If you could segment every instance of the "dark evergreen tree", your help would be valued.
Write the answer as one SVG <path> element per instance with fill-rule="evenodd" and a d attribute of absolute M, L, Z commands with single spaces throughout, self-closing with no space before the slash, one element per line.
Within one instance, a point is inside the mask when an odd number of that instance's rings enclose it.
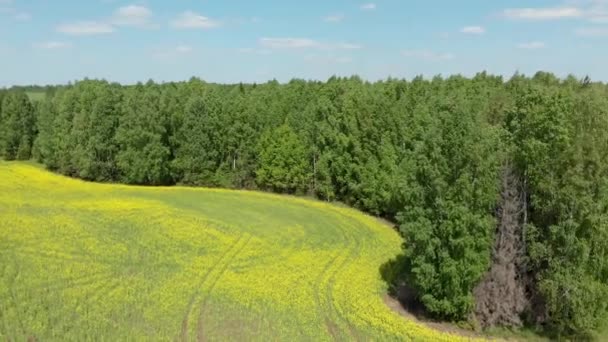
<path fill-rule="evenodd" d="M 2 111 L 2 131 L 0 137 L 0 145 L 4 158 L 11 160 L 15 159 L 24 160 L 31 158 L 31 150 L 33 142 L 36 133 L 34 109 L 27 96 L 24 92 L 14 91 L 9 93 L 3 98 Z"/>

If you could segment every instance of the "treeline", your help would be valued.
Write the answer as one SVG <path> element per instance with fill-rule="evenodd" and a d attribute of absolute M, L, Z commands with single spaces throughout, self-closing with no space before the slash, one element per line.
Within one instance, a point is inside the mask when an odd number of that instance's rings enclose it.
<path fill-rule="evenodd" d="M 282 193 L 313 195 L 324 200 L 342 202 L 397 222 L 406 242 L 397 280 L 410 285 L 428 312 L 436 317 L 458 321 L 479 319 L 476 289 L 493 266 L 500 262 L 515 270 L 513 280 L 522 287 L 523 306 L 509 311 L 519 319 L 500 317 L 493 324 L 517 324 L 522 321 L 562 336 L 590 337 L 608 317 L 608 88 L 605 84 L 539 73 L 532 78 L 516 75 L 509 80 L 481 73 L 472 78 L 460 77 L 366 82 L 357 77 L 329 79 L 326 83 L 295 80 L 288 83 L 217 85 L 193 79 L 188 82 L 126 86 L 100 81 L 86 80 L 49 91 L 45 100 L 32 104 L 20 90 L 0 91 L 0 155 L 7 159 L 35 159 L 58 173 L 93 181 L 149 185 L 185 184 L 189 185 L 267 190 Z M 512 221 L 516 223 L 515 257 L 504 261 L 497 248 L 507 230 L 500 229 L 504 214 L 504 174 L 516 175 L 518 211 Z"/>

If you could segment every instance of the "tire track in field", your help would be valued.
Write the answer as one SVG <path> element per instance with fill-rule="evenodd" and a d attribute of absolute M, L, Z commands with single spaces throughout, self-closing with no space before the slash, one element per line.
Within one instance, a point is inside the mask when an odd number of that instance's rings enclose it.
<path fill-rule="evenodd" d="M 273 236 L 274 240 L 282 242 L 279 252 L 268 237 L 263 237 L 261 241 L 264 245 L 256 255 L 248 257 L 246 260 L 242 260 L 237 263 L 232 263 L 232 270 L 236 272 L 241 272 L 253 268 L 267 265 L 278 260 L 285 260 L 292 255 L 293 251 L 297 251 L 301 250 L 304 243 L 305 238 L 299 238 L 295 239 L 291 237 L 291 232 L 281 233 L 281 232 Z M 300 225 L 295 225 L 294 229 L 303 229 Z"/>
<path fill-rule="evenodd" d="M 22 321 L 20 313 L 20 308 L 16 297 L 15 290 L 17 279 L 21 272 L 21 266 L 17 263 L 15 263 L 15 270 L 14 274 L 10 280 L 10 284 L 8 285 L 11 303 L 15 311 L 15 315 L 16 325 L 18 327 L 19 331 L 22 335 L 26 334 L 25 328 Z M 15 260 L 17 259 L 12 259 Z"/>
<path fill-rule="evenodd" d="M 345 258 L 338 267 L 336 272 L 334 272 L 328 282 L 328 286 L 326 288 L 326 294 L 328 303 L 330 303 L 330 310 L 335 314 L 337 321 L 339 321 L 348 328 L 347 333 L 350 336 L 349 340 L 359 340 L 359 338 L 350 322 L 336 306 L 334 303 L 334 289 L 337 277 L 340 271 L 345 268 L 355 260 L 357 254 L 360 250 L 361 242 L 358 238 L 358 234 L 354 233 L 358 230 L 356 224 L 353 224 L 353 218 L 337 213 L 349 223 L 341 230 L 344 238 L 350 241 L 349 246 L 352 246 L 345 253 Z"/>
<path fill-rule="evenodd" d="M 71 289 L 77 287 L 85 286 L 96 282 L 108 280 L 113 276 L 104 271 L 102 271 L 82 276 L 74 276 L 76 277 L 58 279 L 51 281 L 35 285 L 35 287 L 31 287 L 26 289 L 26 291 L 37 292 L 43 292 L 54 291 L 64 289 Z"/>
<path fill-rule="evenodd" d="M 203 325 L 204 317 L 208 302 L 210 296 L 214 289 L 216 285 L 222 277 L 230 265 L 233 259 L 243 251 L 251 240 L 253 236 L 249 235 L 242 245 L 237 248 L 235 252 L 231 255 L 229 257 L 224 264 L 206 292 L 202 303 L 197 323 L 197 341 L 204 341 L 204 334 Z"/>
<path fill-rule="evenodd" d="M 322 271 L 320 272 L 315 281 L 314 292 L 318 318 L 322 320 L 326 327 L 328 332 L 331 336 L 335 338 L 338 333 L 337 328 L 331 323 L 333 323 L 327 313 L 324 309 L 326 306 L 330 305 L 327 301 L 327 296 L 321 296 L 322 290 L 325 286 L 325 279 L 327 274 L 331 274 L 333 272 L 332 267 L 336 264 L 336 260 L 341 256 L 342 252 L 337 252 L 330 257 L 330 261 L 328 261 Z"/>
<path fill-rule="evenodd" d="M 350 222 L 349 226 L 353 229 L 348 232 L 360 232 L 353 235 L 354 237 L 361 236 L 366 236 L 367 233 L 369 233 L 369 225 L 364 220 L 356 218 L 356 215 L 350 215 L 342 213 L 336 211 L 336 214 L 340 215 Z M 359 333 L 358 329 L 354 325 L 350 323 L 350 320 L 346 319 L 344 315 L 338 314 L 338 316 L 343 318 L 345 323 L 348 327 L 353 337 L 358 340 L 364 340 Z M 364 322 L 369 322 L 369 319 L 358 310 L 351 312 Z M 356 248 L 358 249 L 362 248 L 368 240 L 366 238 L 362 239 L 355 239 L 358 247 Z M 354 257 L 358 256 L 354 252 Z M 346 308 L 342 308 L 347 312 Z"/>
<path fill-rule="evenodd" d="M 56 240 L 68 239 L 71 241 L 76 241 L 83 238 L 89 237 L 91 235 L 81 234 L 78 235 L 74 234 L 68 234 L 54 233 L 50 236 L 39 236 L 31 238 L 26 239 L 26 240 L 6 239 L 0 243 L 2 250 L 25 248 L 25 249 L 32 248 L 40 248 L 40 242 L 46 242 L 50 240 Z"/>
<path fill-rule="evenodd" d="M 315 291 L 317 302 L 319 317 L 324 320 L 328 333 L 336 340 L 343 332 L 339 324 L 342 323 L 347 328 L 346 333 L 349 337 L 349 340 L 358 340 L 358 337 L 349 321 L 343 315 L 334 304 L 333 288 L 339 273 L 350 264 L 352 263 L 355 258 L 361 243 L 354 232 L 356 226 L 352 224 L 352 218 L 332 210 L 332 214 L 335 214 L 340 221 L 346 223 L 337 229 L 340 233 L 344 242 L 344 248 L 333 256 L 324 269 L 317 277 Z M 329 311 L 323 311 L 323 301 L 325 304 L 325 308 Z M 335 316 L 336 322 L 331 318 Z"/>
<path fill-rule="evenodd" d="M 331 302 L 332 298 L 327 295 L 327 289 L 330 285 L 330 281 L 340 270 L 343 266 L 346 259 L 339 263 L 339 259 L 347 257 L 348 253 L 344 252 L 349 250 L 350 242 L 343 240 L 345 242 L 342 249 L 332 255 L 321 272 L 318 275 L 315 281 L 314 291 L 317 308 L 318 316 L 325 325 L 328 333 L 336 340 L 340 333 L 338 325 L 336 326 L 330 316 L 333 311 L 333 305 Z"/>
<path fill-rule="evenodd" d="M 197 285 L 192 295 L 187 308 L 186 312 L 182 321 L 181 332 L 180 336 L 182 341 L 188 341 L 188 334 L 189 326 L 188 322 L 193 308 L 196 301 L 196 297 L 201 294 L 201 290 L 210 274 L 213 272 L 222 261 L 242 240 L 245 234 L 241 234 L 230 246 L 230 247 L 223 252 L 214 265 L 209 268 L 202 277 L 200 281 Z"/>
<path fill-rule="evenodd" d="M 79 254 L 75 254 L 60 252 L 49 250 L 45 251 L 35 250 L 31 250 L 23 248 L 20 249 L 16 248 L 15 251 L 17 254 L 21 254 L 27 256 L 34 257 L 38 257 L 50 260 L 62 261 L 66 262 L 84 264 L 90 264 L 102 266 L 109 264 L 109 260 L 97 260 L 84 255 Z"/>
<path fill-rule="evenodd" d="M 248 256 L 247 259 L 241 259 L 236 262 L 231 262 L 231 269 L 233 272 L 240 273 L 256 268 L 256 269 L 265 268 L 274 263 L 281 263 L 286 261 L 293 255 L 294 251 L 301 251 L 307 236 L 297 238 L 293 238 L 292 233 L 288 231 L 287 233 L 281 233 L 273 235 L 274 243 L 267 236 L 263 241 L 267 244 L 255 251 L 262 251 L 253 256 Z M 307 336 L 301 324 L 296 324 L 296 328 L 301 338 Z M 297 225 L 292 227 L 299 230 L 304 230 L 303 226 Z M 277 249 L 275 243 L 281 242 L 281 248 Z M 258 323 L 261 324 L 261 318 L 257 318 Z M 249 245 L 249 249 L 257 247 Z M 259 324 L 256 331 L 261 329 Z"/>
<path fill-rule="evenodd" d="M 103 278 L 97 281 L 89 282 L 80 286 L 83 286 L 91 284 L 96 284 L 93 287 L 85 289 L 83 296 L 77 300 L 76 306 L 70 308 L 72 320 L 85 319 L 89 319 L 81 312 L 81 308 L 87 307 L 93 307 L 98 304 L 102 297 L 108 296 L 123 285 L 121 279 L 106 277 L 108 278 Z M 64 333 L 71 328 L 69 325 L 63 328 Z"/>
<path fill-rule="evenodd" d="M 7 311 L 5 308 L 5 303 L 4 301 L 0 301 L 0 319 L 2 320 L 3 330 L 7 337 L 8 339 L 8 325 L 5 311 Z M 2 263 L 2 272 L 0 275 L 0 280 L 5 281 L 5 277 L 7 276 L 8 263 Z"/>

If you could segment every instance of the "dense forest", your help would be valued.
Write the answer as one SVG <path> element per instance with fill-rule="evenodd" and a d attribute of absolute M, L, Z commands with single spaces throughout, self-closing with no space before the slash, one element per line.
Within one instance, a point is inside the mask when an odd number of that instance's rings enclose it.
<path fill-rule="evenodd" d="M 153 82 L 128 86 L 88 79 L 66 86 L 45 88 L 48 93 L 44 100 L 31 102 L 23 89 L 0 90 L 0 156 L 7 160 L 33 158 L 58 173 L 93 181 L 149 185 L 187 185 L 261 190 L 310 196 L 329 201 L 339 201 L 395 222 L 404 238 L 404 249 L 390 280 L 396 284 L 407 284 L 429 314 L 440 319 L 475 322 L 483 327 L 527 325 L 562 337 L 589 338 L 608 320 L 608 85 L 569 77 L 563 80 L 542 71 L 531 78 L 516 74 L 508 80 L 483 73 L 471 78 L 457 77 L 367 82 L 357 77 L 332 78 L 325 82 L 294 80 L 288 83 L 217 85 L 193 79 L 187 82 L 158 84 Z"/>

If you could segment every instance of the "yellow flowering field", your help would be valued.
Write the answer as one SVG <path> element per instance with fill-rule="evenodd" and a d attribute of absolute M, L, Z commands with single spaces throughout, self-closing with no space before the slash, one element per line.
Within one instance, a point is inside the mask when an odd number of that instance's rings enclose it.
<path fill-rule="evenodd" d="M 379 267 L 400 252 L 401 239 L 394 231 L 375 220 L 354 210 L 310 200 L 254 192 L 187 188 L 152 188 L 88 183 L 55 175 L 30 164 L 0 162 L 0 340 L 78 341 L 101 340 L 107 341 L 196 340 L 274 341 L 381 340 L 459 341 L 465 338 L 443 334 L 403 318 L 389 309 L 382 300 L 387 287 L 379 274 Z"/>

